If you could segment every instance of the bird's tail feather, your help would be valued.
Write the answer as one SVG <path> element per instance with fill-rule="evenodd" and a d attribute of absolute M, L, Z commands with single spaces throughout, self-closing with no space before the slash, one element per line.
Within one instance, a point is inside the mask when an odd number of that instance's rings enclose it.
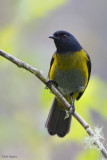
<path fill-rule="evenodd" d="M 53 103 L 51 107 L 50 112 L 49 114 L 45 125 L 48 130 L 48 131 L 50 135 L 55 135 L 56 133 L 59 137 L 63 137 L 69 132 L 70 128 L 71 120 L 71 115 L 70 117 L 65 119 L 66 114 L 65 111 L 66 110 L 61 110 L 59 106 L 56 98 L 54 98 Z"/>

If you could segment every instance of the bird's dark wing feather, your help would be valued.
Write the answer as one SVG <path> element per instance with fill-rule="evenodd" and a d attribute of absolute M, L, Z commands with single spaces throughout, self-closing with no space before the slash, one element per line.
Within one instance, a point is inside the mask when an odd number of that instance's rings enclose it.
<path fill-rule="evenodd" d="M 88 80 L 89 82 L 91 71 L 91 60 L 88 54 L 87 55 L 87 56 L 89 60 L 87 63 L 88 71 L 89 75 Z"/>
<path fill-rule="evenodd" d="M 88 84 L 90 78 L 91 72 L 91 60 L 87 52 L 86 51 L 88 59 L 87 63 L 88 71 L 88 81 L 86 86 L 83 92 L 80 92 L 78 98 L 77 96 L 76 100 L 79 100 L 82 95 L 84 92 Z"/>

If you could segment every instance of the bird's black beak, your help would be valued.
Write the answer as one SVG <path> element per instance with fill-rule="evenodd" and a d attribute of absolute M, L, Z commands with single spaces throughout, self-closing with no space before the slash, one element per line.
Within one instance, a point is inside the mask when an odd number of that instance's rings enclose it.
<path fill-rule="evenodd" d="M 55 39 L 53 40 L 57 39 L 58 40 L 60 38 L 53 36 L 55 35 L 52 35 L 47 38 Z"/>

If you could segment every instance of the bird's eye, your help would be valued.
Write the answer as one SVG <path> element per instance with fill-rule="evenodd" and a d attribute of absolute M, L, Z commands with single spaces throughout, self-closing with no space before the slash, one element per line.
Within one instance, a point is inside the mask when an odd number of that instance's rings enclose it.
<path fill-rule="evenodd" d="M 64 38 L 66 38 L 68 36 L 65 34 L 60 35 Z"/>

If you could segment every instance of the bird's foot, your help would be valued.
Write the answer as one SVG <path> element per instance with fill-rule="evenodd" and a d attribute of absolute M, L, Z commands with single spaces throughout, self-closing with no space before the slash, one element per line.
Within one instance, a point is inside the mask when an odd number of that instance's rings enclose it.
<path fill-rule="evenodd" d="M 71 97 L 72 105 L 70 107 L 69 112 L 70 110 L 71 114 L 74 114 L 75 110 L 74 100 L 73 99 L 73 98 L 71 93 Z"/>
<path fill-rule="evenodd" d="M 74 104 L 70 106 L 69 112 L 73 115 L 75 111 L 75 105 Z"/>
<path fill-rule="evenodd" d="M 70 117 L 70 116 L 74 114 L 75 110 L 75 105 L 71 105 L 69 109 L 70 110 L 65 110 L 66 114 L 64 119 L 66 119 Z"/>
<path fill-rule="evenodd" d="M 58 83 L 57 82 L 53 80 L 48 80 L 50 81 L 47 81 L 45 89 L 48 89 L 51 85 L 55 85 L 53 86 L 58 87 Z"/>

